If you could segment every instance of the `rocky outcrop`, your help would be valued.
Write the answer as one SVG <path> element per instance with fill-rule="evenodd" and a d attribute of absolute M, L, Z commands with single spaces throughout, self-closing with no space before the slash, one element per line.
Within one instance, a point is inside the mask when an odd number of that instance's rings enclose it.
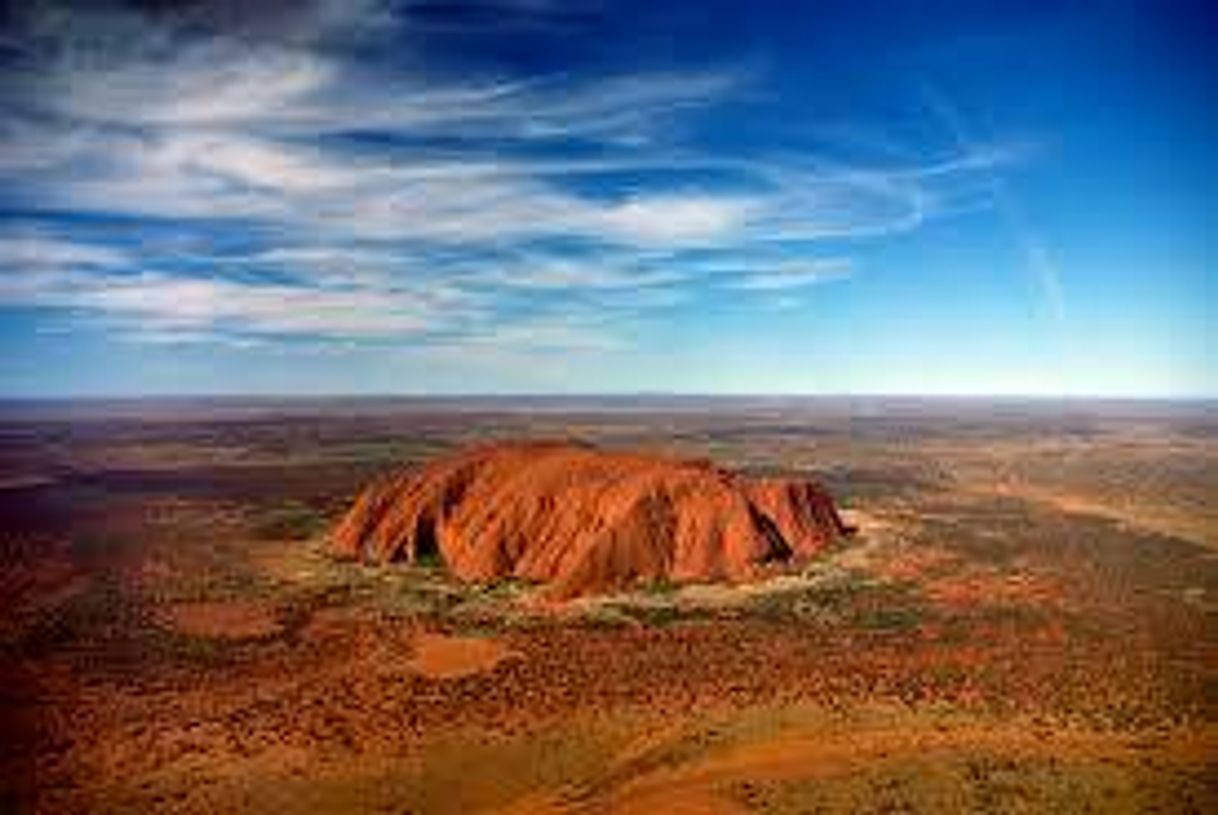
<path fill-rule="evenodd" d="M 435 460 L 422 468 L 393 475 L 367 488 L 332 534 L 332 550 L 339 555 L 371 562 L 415 561 L 438 557 L 456 577 L 475 582 L 511 576 L 547 582 L 554 597 L 566 597 L 623 588 L 635 582 L 659 579 L 744 581 L 781 565 L 802 563 L 846 531 L 829 495 L 813 481 L 737 475 L 705 462 L 636 453 L 610 452 L 576 443 L 528 442 L 482 446 Z"/>

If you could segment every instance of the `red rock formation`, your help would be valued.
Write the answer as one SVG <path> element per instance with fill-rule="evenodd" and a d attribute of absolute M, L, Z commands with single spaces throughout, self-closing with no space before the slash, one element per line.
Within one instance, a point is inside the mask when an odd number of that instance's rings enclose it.
<path fill-rule="evenodd" d="M 511 576 L 548 582 L 554 596 L 564 597 L 625 587 L 634 582 L 664 577 L 679 581 L 716 579 L 747 580 L 774 563 L 800 563 L 846 531 L 828 494 L 813 482 L 775 478 L 752 479 L 722 470 L 707 462 L 602 450 L 574 443 L 533 442 L 498 444 L 470 449 L 375 483 L 362 494 L 331 536 L 334 553 L 366 561 L 408 561 L 438 555 L 455 575 L 471 582 Z"/>

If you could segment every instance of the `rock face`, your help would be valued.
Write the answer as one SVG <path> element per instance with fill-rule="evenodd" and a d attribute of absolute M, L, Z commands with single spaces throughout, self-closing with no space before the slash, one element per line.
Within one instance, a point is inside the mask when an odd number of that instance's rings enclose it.
<path fill-rule="evenodd" d="M 476 447 L 383 480 L 362 493 L 332 535 L 333 552 L 341 556 L 374 562 L 407 561 L 437 557 L 460 579 L 477 581 L 511 576 L 547 582 L 552 596 L 563 598 L 626 587 L 633 582 L 665 578 L 678 581 L 717 579 L 744 581 L 777 564 L 799 564 L 846 531 L 829 495 L 814 482 L 777 478 L 750 478 L 721 470 L 710 463 L 650 455 L 604 451 L 575 443 L 527 442 Z"/>

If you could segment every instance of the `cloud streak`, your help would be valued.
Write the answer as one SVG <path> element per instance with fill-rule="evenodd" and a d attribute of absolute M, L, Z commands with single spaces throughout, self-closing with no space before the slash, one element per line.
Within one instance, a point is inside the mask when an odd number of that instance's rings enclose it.
<path fill-rule="evenodd" d="M 0 302 L 49 309 L 143 333 L 150 341 L 224 338 L 348 340 L 462 347 L 613 348 L 623 343 L 635 316 L 679 304 L 686 294 L 708 288 L 744 294 L 794 290 L 850 276 L 849 257 L 823 259 L 826 249 L 912 231 L 960 206 L 993 167 L 1015 160 L 1008 151 L 961 141 L 954 155 L 922 163 L 829 164 L 821 156 L 742 156 L 698 148 L 697 127 L 706 111 L 729 105 L 760 78 L 740 69 L 667 70 L 593 76 L 518 75 L 442 70 L 418 55 L 400 53 L 422 24 L 406 4 L 317 2 L 221 19 L 202 8 L 192 14 L 153 16 L 116 7 L 90 14 L 30 13 L 15 49 L 19 55 L 0 103 L 0 174 L 6 205 L 24 215 L 21 225 L 0 230 Z M 1047 252 L 1039 253 L 1042 279 L 1056 278 Z M 1002 189 L 984 188 L 1008 210 Z M 78 227 L 101 221 L 109 230 Z M 822 259 L 790 261 L 798 253 Z"/>
<path fill-rule="evenodd" d="M 993 203 L 1014 238 L 1023 257 L 1026 272 L 1035 285 L 1046 310 L 1052 319 L 1059 323 L 1065 318 L 1065 305 L 1060 273 L 1050 248 L 1038 235 L 1017 199 L 1001 176 L 994 171 L 991 163 L 983 163 L 979 168 L 981 182 L 986 185 Z M 923 93 L 931 110 L 948 129 L 957 147 L 965 154 L 976 154 L 976 148 L 959 112 L 947 97 L 934 88 L 924 86 Z"/>
<path fill-rule="evenodd" d="M 848 279 L 852 274 L 852 263 L 844 259 L 829 259 L 818 261 L 802 261 L 781 263 L 764 270 L 745 274 L 733 281 L 733 285 L 740 289 L 756 291 L 780 291 L 798 289 Z"/>

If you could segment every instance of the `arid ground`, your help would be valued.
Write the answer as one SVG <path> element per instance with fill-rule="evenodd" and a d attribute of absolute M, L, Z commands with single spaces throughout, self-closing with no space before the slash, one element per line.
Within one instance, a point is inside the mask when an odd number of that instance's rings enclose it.
<path fill-rule="evenodd" d="M 783 813 L 822 812 L 1218 812 L 1218 406 L 1207 403 L 702 399 L 483 400 L 11 403 L 0 409 L 0 554 L 2 558 L 0 812 L 548 812 Z M 477 440 L 520 437 L 579 438 L 605 446 L 703 456 L 738 470 L 815 476 L 828 486 L 859 533 L 800 572 L 745 586 L 655 583 L 624 594 L 551 604 L 521 581 L 461 586 L 437 563 L 364 567 L 325 556 L 325 534 L 371 477 Z"/>

